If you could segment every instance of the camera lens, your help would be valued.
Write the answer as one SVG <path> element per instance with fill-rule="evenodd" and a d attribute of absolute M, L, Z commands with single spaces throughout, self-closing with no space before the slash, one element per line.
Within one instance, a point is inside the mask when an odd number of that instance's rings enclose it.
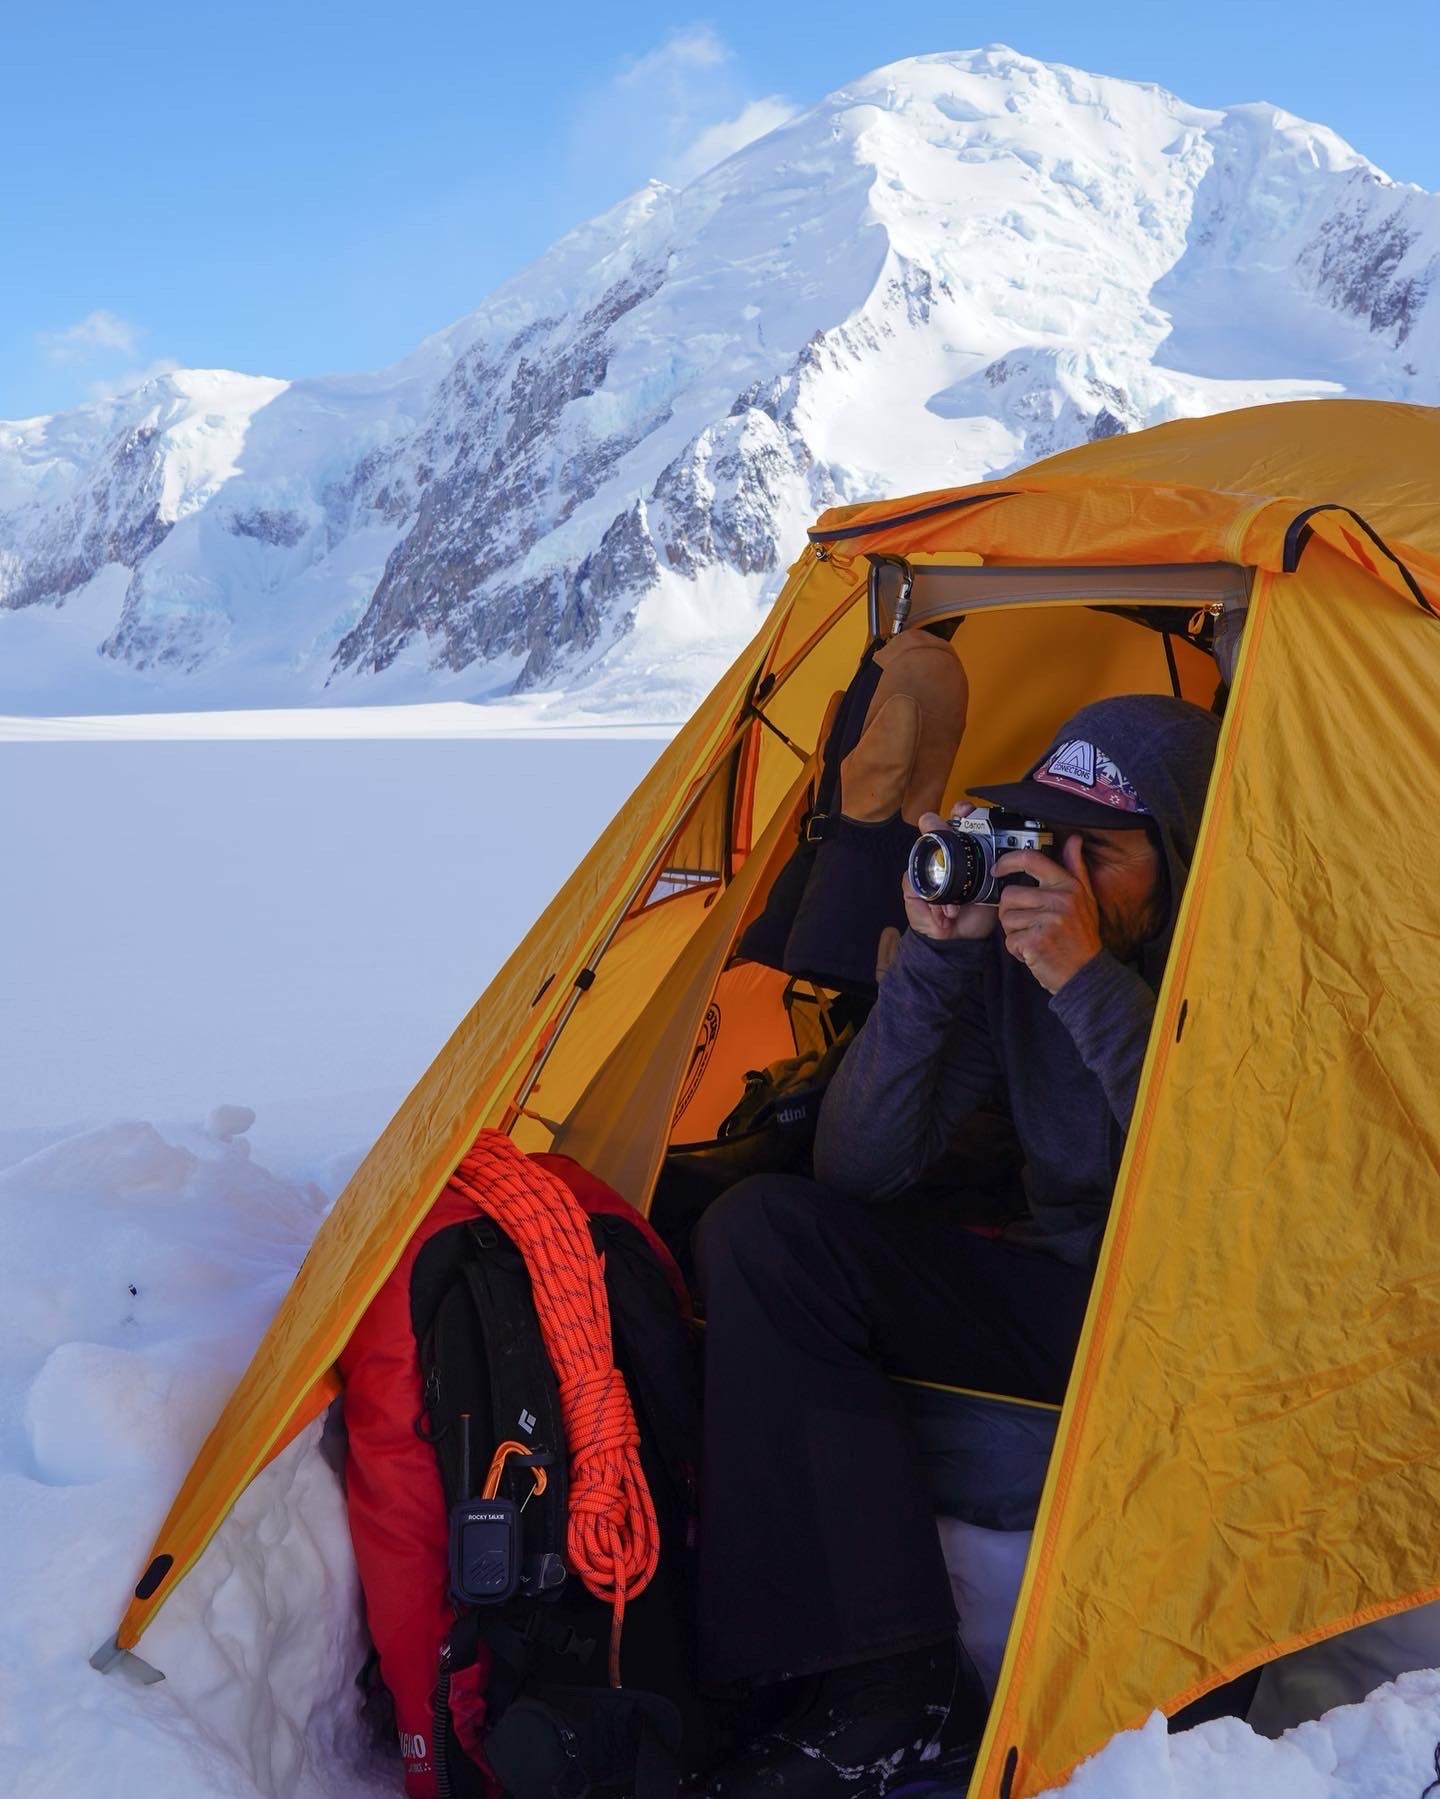
<path fill-rule="evenodd" d="M 918 854 L 912 866 L 912 884 L 921 897 L 928 899 L 943 892 L 949 881 L 951 870 L 951 859 L 945 844 L 932 836 L 921 840 Z"/>
<path fill-rule="evenodd" d="M 986 862 L 982 852 L 971 835 L 947 829 L 921 834 L 911 851 L 909 865 L 910 884 L 916 895 L 929 904 L 968 904 L 974 901 L 985 886 Z"/>

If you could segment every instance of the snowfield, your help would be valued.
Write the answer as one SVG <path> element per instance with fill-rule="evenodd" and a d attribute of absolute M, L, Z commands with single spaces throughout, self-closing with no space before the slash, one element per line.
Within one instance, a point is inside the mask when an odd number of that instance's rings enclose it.
<path fill-rule="evenodd" d="M 338 742 L 260 736 L 264 721 L 194 720 L 190 739 L 134 722 L 134 741 L 87 738 L 84 724 L 11 723 L 0 785 L 0 834 L 16 870 L 0 915 L 4 1064 L 0 1071 L 0 1212 L 6 1247 L 0 1308 L 0 1792 L 35 1799 L 366 1799 L 400 1792 L 400 1766 L 372 1747 L 353 1683 L 365 1651 L 334 1442 L 315 1424 L 256 1480 L 139 1647 L 167 1678 L 153 1686 L 86 1666 L 116 1624 L 172 1496 L 347 1175 L 447 1031 L 652 761 L 664 732 L 550 735 L 512 715 L 507 738 L 474 736 L 474 717 L 425 708 L 412 722 L 429 740 L 397 739 L 406 713 L 328 715 L 330 736 L 372 728 L 389 735 Z M 1117 1739 L 1063 1790 L 1087 1799 L 1419 1799 L 1440 1733 L 1440 1673 L 1416 1673 L 1272 1741 L 1231 1720 L 1168 1738 L 1159 1720 Z M 1269 1730 L 1376 1685 L 1383 1665 L 1373 1639 L 1357 1632 L 1344 1656 L 1299 1658 L 1262 1698 Z M 1435 1620 L 1411 1614 L 1409 1659 L 1437 1661 Z"/>
<path fill-rule="evenodd" d="M 400 738 L 354 736 L 355 731 L 396 732 L 407 710 L 330 714 L 326 740 L 287 740 L 311 715 L 263 720 L 226 714 L 212 722 L 217 736 L 145 740 L 164 720 L 131 720 L 135 734 L 85 741 L 72 721 L 54 721 L 60 740 L 0 742 L 0 837 L 12 876 L 0 905 L 0 997 L 14 1009 L 0 1082 L 0 1131 L 108 1122 L 115 1117 L 201 1120 L 216 1103 L 245 1103 L 260 1115 L 251 1140 L 266 1166 L 329 1184 L 328 1157 L 362 1153 L 548 899 L 649 768 L 667 733 Z"/>

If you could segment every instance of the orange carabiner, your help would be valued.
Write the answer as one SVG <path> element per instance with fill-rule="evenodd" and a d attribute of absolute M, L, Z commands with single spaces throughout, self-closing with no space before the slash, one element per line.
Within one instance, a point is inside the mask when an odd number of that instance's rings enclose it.
<path fill-rule="evenodd" d="M 482 1498 L 491 1499 L 496 1498 L 505 1464 L 511 1455 L 529 1456 L 532 1452 L 528 1446 L 514 1440 L 506 1440 L 498 1445 L 491 1462 L 482 1493 Z M 532 1464 L 530 1470 L 534 1483 L 531 1494 L 525 1500 L 544 1493 L 547 1483 L 547 1475 L 544 1466 Z"/>

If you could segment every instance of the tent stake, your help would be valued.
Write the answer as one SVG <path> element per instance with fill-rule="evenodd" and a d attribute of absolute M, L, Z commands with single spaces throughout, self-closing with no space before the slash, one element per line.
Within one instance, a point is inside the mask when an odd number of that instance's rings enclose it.
<path fill-rule="evenodd" d="M 144 1685 L 152 1685 L 165 1680 L 164 1673 L 132 1652 L 118 1646 L 118 1634 L 105 1641 L 89 1658 L 90 1666 L 105 1675 L 120 1668 Z"/>

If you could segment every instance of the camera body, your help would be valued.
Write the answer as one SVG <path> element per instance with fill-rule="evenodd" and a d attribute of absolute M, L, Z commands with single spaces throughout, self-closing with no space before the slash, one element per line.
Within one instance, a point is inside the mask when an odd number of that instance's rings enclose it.
<path fill-rule="evenodd" d="M 994 862 L 1011 850 L 1034 849 L 1055 856 L 1055 835 L 1040 821 L 997 807 L 952 819 L 946 827 L 920 835 L 909 854 L 909 885 L 920 899 L 932 904 L 997 905 L 1005 886 L 1036 884 L 1032 877 L 1023 874 L 995 877 Z"/>

